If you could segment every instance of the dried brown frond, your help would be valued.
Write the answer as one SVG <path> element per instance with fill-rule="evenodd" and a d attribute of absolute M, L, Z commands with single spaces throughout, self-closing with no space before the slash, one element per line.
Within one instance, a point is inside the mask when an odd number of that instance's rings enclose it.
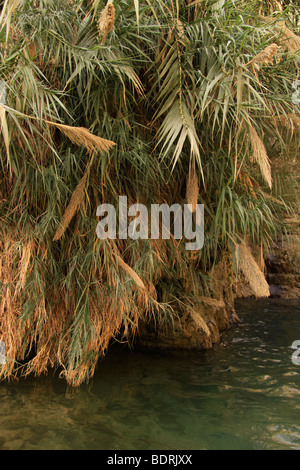
<path fill-rule="evenodd" d="M 280 205 L 285 206 L 284 202 L 283 202 L 269 194 L 268 194 L 263 191 L 261 191 L 261 192 L 265 198 L 266 198 Z"/>
<path fill-rule="evenodd" d="M 287 224 L 290 224 L 297 227 L 300 227 L 300 218 L 292 218 L 286 217 L 285 220 Z"/>
<path fill-rule="evenodd" d="M 182 21 L 177 18 L 176 19 L 176 26 L 179 32 L 180 36 L 180 38 L 183 38 L 184 36 L 184 29 Z"/>
<path fill-rule="evenodd" d="M 146 290 L 149 296 L 150 296 L 155 300 L 157 300 L 157 292 L 155 286 L 154 287 L 153 283 L 148 283 L 146 286 Z"/>
<path fill-rule="evenodd" d="M 114 27 L 115 17 L 115 8 L 113 4 L 114 3 L 108 3 L 102 11 L 100 17 L 98 24 L 98 28 L 99 34 L 102 44 L 105 42 L 106 37 L 108 33 L 112 31 Z"/>
<path fill-rule="evenodd" d="M 198 200 L 199 192 L 198 177 L 196 171 L 194 169 L 190 171 L 187 179 L 186 194 L 187 203 L 192 205 L 192 212 L 195 213 L 196 211 Z"/>
<path fill-rule="evenodd" d="M 293 31 L 289 30 L 285 25 L 284 22 L 280 22 L 278 25 L 281 33 L 283 37 L 283 39 L 281 42 L 282 45 L 286 46 L 289 51 L 293 53 L 298 53 L 296 54 L 300 55 L 300 37 L 296 35 Z"/>
<path fill-rule="evenodd" d="M 278 45 L 274 43 L 265 48 L 265 49 L 255 56 L 248 64 L 248 65 L 252 64 L 255 69 L 260 70 L 260 69 L 262 65 L 266 65 L 273 64 L 273 59 L 277 54 L 278 49 Z"/>
<path fill-rule="evenodd" d="M 272 13 L 277 11 L 282 12 L 283 10 L 283 8 L 281 4 L 278 0 L 271 0 L 271 4 L 274 4 L 272 5 L 271 6 L 271 11 Z"/>
<path fill-rule="evenodd" d="M 245 171 L 239 170 L 237 177 L 242 183 L 244 186 L 247 192 L 250 192 L 252 196 L 256 199 L 257 199 L 254 188 L 258 188 L 259 186 L 256 182 L 251 179 L 251 178 Z"/>
<path fill-rule="evenodd" d="M 23 341 L 21 324 L 21 304 L 16 291 L 16 284 L 19 280 L 19 275 L 15 272 L 14 267 L 20 262 L 18 240 L 9 233 L 1 231 L 0 254 L 0 282 L 2 287 L 0 301 L 0 334 L 1 340 L 6 344 L 6 357 L 10 359 L 0 369 L 0 378 L 10 378 L 14 373 L 14 361 L 17 355 L 23 360 L 22 350 L 20 347 Z"/>
<path fill-rule="evenodd" d="M 22 39 L 22 33 L 21 29 L 14 24 L 13 23 L 10 27 L 10 31 L 9 32 L 10 36 L 10 40 L 14 43 L 16 43 L 20 38 L 21 37 Z"/>
<path fill-rule="evenodd" d="M 32 240 L 27 240 L 29 241 L 25 242 L 22 248 L 22 256 L 19 265 L 20 265 L 19 274 L 19 285 L 21 289 L 24 288 L 31 261 L 32 256 L 34 248 L 35 248 L 34 243 Z"/>
<path fill-rule="evenodd" d="M 0 132 L 2 132 L 4 143 L 5 143 L 8 160 L 9 162 L 10 158 L 10 153 L 9 149 L 10 141 L 9 133 L 6 116 L 6 112 L 4 107 L 1 103 L 0 105 Z"/>
<path fill-rule="evenodd" d="M 185 45 L 185 39 L 184 28 L 182 22 L 177 18 L 176 17 L 175 23 L 175 27 L 177 31 L 178 40 L 184 45 Z"/>
<path fill-rule="evenodd" d="M 0 369 L 0 379 L 10 379 L 18 373 L 24 376 L 34 373 L 37 377 L 49 368 L 58 366 L 62 368 L 62 374 L 70 385 L 77 386 L 93 374 L 99 358 L 105 354 L 112 338 L 125 341 L 137 333 L 140 319 L 150 317 L 153 313 L 153 309 L 168 309 L 156 301 L 156 287 L 150 282 L 145 285 L 136 273 L 118 256 L 119 264 L 136 283 L 132 286 L 126 282 L 122 287 L 122 294 L 116 299 L 116 292 L 111 287 L 116 287 L 115 271 L 108 262 L 103 268 L 91 269 L 90 273 L 110 286 L 101 288 L 101 308 L 106 315 L 101 315 L 99 311 L 99 298 L 93 294 L 89 297 L 89 321 L 93 332 L 87 342 L 78 343 L 75 360 L 69 361 L 69 355 L 72 347 L 69 333 L 65 325 L 73 325 L 76 306 L 75 296 L 70 296 L 64 286 L 56 291 L 54 287 L 40 292 L 29 315 L 23 315 L 22 293 L 34 265 L 34 259 L 46 260 L 48 248 L 34 239 L 17 232 L 15 228 L 9 233 L 1 231 L 0 244 L 0 281 L 1 285 L 0 310 L 0 339 L 5 342 L 7 362 Z M 58 302 L 49 311 L 49 300 L 55 297 Z M 29 358 L 26 353 L 34 348 L 35 355 Z M 43 277 L 44 264 L 39 274 Z M 23 361 L 22 365 L 14 361 Z"/>
<path fill-rule="evenodd" d="M 279 21 L 281 22 L 276 21 L 276 18 L 266 16 L 258 15 L 258 18 L 263 21 L 269 24 L 273 24 L 280 32 L 283 38 L 284 39 L 280 41 L 280 44 L 287 47 L 287 48 L 290 52 L 300 54 L 300 37 L 297 35 L 292 31 L 285 26 L 285 22 L 283 21 Z"/>
<path fill-rule="evenodd" d="M 272 14 L 275 12 L 282 12 L 283 10 L 282 6 L 278 0 L 269 0 L 266 2 L 265 0 L 261 0 L 260 5 L 259 12 L 260 14 L 263 8 L 264 7 L 268 9 L 268 14 Z"/>
<path fill-rule="evenodd" d="M 271 189 L 272 185 L 271 166 L 263 141 L 261 140 L 253 126 L 249 123 L 250 140 L 254 159 L 256 160 L 260 168 L 263 177 Z"/>
<path fill-rule="evenodd" d="M 247 281 L 248 281 L 253 292 L 256 297 L 269 297 L 270 295 L 268 282 L 267 284 L 265 277 L 248 248 L 242 244 L 238 246 L 239 264 L 239 268 L 244 275 Z"/>
<path fill-rule="evenodd" d="M 137 286 L 141 288 L 141 289 L 145 289 L 145 285 L 141 279 L 133 269 L 126 263 L 123 260 L 119 255 L 116 255 L 116 257 L 118 261 L 119 266 L 121 266 L 124 271 L 130 276 Z"/>
<path fill-rule="evenodd" d="M 288 113 L 290 114 L 273 117 L 273 121 L 282 125 L 286 127 L 290 127 L 292 130 L 293 132 L 296 128 L 296 130 L 300 131 L 300 117 L 292 113 Z"/>
<path fill-rule="evenodd" d="M 74 143 L 80 146 L 84 146 L 87 150 L 90 155 L 97 151 L 104 152 L 108 152 L 112 147 L 116 145 L 115 142 L 104 139 L 89 132 L 89 130 L 83 127 L 75 127 L 56 123 L 49 121 L 45 121 L 49 124 L 54 126 L 58 128 Z"/>
<path fill-rule="evenodd" d="M 88 164 L 83 176 L 76 187 L 72 195 L 69 203 L 63 215 L 62 219 L 61 224 L 58 228 L 53 238 L 53 242 L 59 240 L 65 231 L 73 217 L 82 203 L 84 196 L 89 167 Z"/>

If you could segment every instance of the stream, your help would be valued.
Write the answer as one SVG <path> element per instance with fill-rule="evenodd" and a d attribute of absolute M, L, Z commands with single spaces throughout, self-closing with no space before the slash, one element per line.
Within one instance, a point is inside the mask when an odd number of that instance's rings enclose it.
<path fill-rule="evenodd" d="M 129 351 L 119 344 L 113 345 L 107 356 L 101 361 L 91 382 L 76 389 L 71 388 L 53 372 L 39 378 L 31 377 L 14 382 L 0 382 L 0 449 L 70 449 L 147 450 L 250 449 L 300 449 L 300 364 L 293 364 L 291 344 L 296 340 L 300 340 L 300 302 L 268 299 L 263 301 L 242 300 L 235 305 L 242 324 L 222 333 L 221 342 L 211 350 L 203 352 L 151 353 Z"/>

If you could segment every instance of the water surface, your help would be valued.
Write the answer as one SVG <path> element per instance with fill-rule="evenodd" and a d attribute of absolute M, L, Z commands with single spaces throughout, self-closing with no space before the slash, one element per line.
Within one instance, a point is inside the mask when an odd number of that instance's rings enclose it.
<path fill-rule="evenodd" d="M 75 390 L 68 387 L 63 380 L 52 374 L 38 378 L 20 379 L 17 383 L 0 383 L 0 449 L 86 449 L 129 450 L 262 449 L 300 449 L 300 365 L 294 365 L 291 359 L 293 351 L 290 347 L 294 340 L 300 340 L 300 302 L 264 301 L 242 301 L 236 306 L 243 325 L 222 334 L 222 342 L 209 351 L 198 353 L 155 354 L 128 351 L 121 347 L 112 348 L 105 360 L 100 364 L 92 382 Z"/>

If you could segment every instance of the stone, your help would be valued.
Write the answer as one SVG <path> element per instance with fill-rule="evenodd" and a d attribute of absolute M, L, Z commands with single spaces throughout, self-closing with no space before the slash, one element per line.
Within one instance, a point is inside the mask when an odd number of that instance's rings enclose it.
<path fill-rule="evenodd" d="M 214 293 L 214 298 L 193 295 L 193 306 L 183 307 L 179 302 L 176 311 L 179 320 L 175 320 L 173 326 L 167 323 L 158 329 L 153 321 L 139 323 L 139 335 L 136 342 L 136 347 L 148 350 L 200 350 L 209 349 L 220 340 L 220 332 L 239 322 L 234 307 L 234 299 L 231 288 L 233 273 L 231 260 L 229 255 L 225 254 L 211 273 L 212 280 L 212 289 Z"/>

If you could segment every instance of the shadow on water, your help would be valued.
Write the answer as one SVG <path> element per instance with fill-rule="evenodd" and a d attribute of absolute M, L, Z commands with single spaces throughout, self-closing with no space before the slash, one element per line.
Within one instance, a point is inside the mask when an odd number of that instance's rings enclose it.
<path fill-rule="evenodd" d="M 132 449 L 168 450 L 221 449 L 300 449 L 300 423 L 297 417 L 299 413 L 300 384 L 299 379 L 300 365 L 294 365 L 291 359 L 293 351 L 290 347 L 294 340 L 300 339 L 300 302 L 268 301 L 245 301 L 237 303 L 237 311 L 242 321 L 241 325 L 223 333 L 221 342 L 210 351 L 189 353 L 147 353 L 136 351 L 131 352 L 118 345 L 113 346 L 108 355 L 100 364 L 92 382 L 77 389 L 70 389 L 64 381 L 51 374 L 38 379 L 30 377 L 15 383 L 0 383 L 0 449 L 107 449 L 111 450 Z"/>

